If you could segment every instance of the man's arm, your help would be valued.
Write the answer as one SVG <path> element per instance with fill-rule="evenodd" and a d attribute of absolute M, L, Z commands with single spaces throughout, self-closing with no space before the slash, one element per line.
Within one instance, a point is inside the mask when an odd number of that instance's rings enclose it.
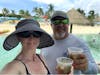
<path fill-rule="evenodd" d="M 85 42 L 81 42 L 80 45 L 80 47 L 84 49 L 84 54 L 86 55 L 88 62 L 88 69 L 86 71 L 82 71 L 82 73 L 87 74 L 97 74 L 98 72 L 98 68 L 97 64 L 96 64 L 94 59 L 86 43 Z"/>

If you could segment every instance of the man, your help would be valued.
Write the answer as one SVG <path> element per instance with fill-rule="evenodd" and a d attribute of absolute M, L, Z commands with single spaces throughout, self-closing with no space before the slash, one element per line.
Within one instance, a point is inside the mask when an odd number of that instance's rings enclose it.
<path fill-rule="evenodd" d="M 97 74 L 98 70 L 97 66 L 91 54 L 89 49 L 86 44 L 82 39 L 80 39 L 73 35 L 69 33 L 68 34 L 69 26 L 69 19 L 66 14 L 65 12 L 61 11 L 55 11 L 52 16 L 50 20 L 51 20 L 51 26 L 53 30 L 53 36 L 52 36 L 55 42 L 55 44 L 53 46 L 45 48 L 42 51 L 42 55 L 45 57 L 46 61 L 47 64 L 49 69 L 52 74 L 57 74 L 56 67 L 57 63 L 56 65 L 56 59 L 59 57 L 66 56 L 64 57 L 68 56 L 67 48 L 68 49 L 70 47 L 78 47 L 83 49 L 84 51 L 84 55 L 82 55 L 82 59 L 79 55 L 79 58 L 75 61 L 73 62 L 77 64 L 73 65 L 74 67 L 74 74 Z M 78 62 L 79 61 L 81 62 Z"/>

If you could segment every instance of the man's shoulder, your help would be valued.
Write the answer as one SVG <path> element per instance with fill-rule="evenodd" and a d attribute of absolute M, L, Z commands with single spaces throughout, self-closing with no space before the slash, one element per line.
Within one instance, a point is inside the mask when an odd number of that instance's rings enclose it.
<path fill-rule="evenodd" d="M 69 34 L 68 38 L 73 39 L 81 39 L 79 37 L 73 34 Z"/>
<path fill-rule="evenodd" d="M 83 42 L 84 40 L 76 35 L 72 34 L 69 34 L 69 38 L 72 40 L 76 40 L 78 42 Z"/>

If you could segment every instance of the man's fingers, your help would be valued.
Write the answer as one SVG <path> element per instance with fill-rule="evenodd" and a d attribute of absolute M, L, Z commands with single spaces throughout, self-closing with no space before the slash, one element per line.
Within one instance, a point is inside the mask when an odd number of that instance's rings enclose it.
<path fill-rule="evenodd" d="M 77 64 L 75 64 L 73 65 L 75 69 L 82 70 L 86 70 L 88 65 L 88 63 L 86 61 L 85 63 Z"/>
<path fill-rule="evenodd" d="M 78 59 L 74 60 L 74 64 L 78 64 L 76 65 L 81 64 L 87 63 L 87 59 L 85 58 L 83 59 Z"/>

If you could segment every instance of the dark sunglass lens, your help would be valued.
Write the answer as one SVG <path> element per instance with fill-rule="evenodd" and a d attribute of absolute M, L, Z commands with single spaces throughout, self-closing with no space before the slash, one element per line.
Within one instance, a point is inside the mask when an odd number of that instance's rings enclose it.
<path fill-rule="evenodd" d="M 54 26 L 55 25 L 58 25 L 60 22 L 60 20 L 57 20 L 53 21 Z"/>
<path fill-rule="evenodd" d="M 27 31 L 18 33 L 17 34 L 18 37 L 27 38 L 31 36 L 32 35 L 34 36 L 32 37 L 37 37 L 37 38 L 41 37 L 42 33 L 40 32 L 32 32 Z"/>
<path fill-rule="evenodd" d="M 66 20 L 62 20 L 63 25 L 64 24 L 68 24 L 69 22 L 69 20 L 65 19 Z"/>
<path fill-rule="evenodd" d="M 31 34 L 27 31 L 23 32 L 17 33 L 17 36 L 24 38 L 28 38 L 30 35 Z"/>
<path fill-rule="evenodd" d="M 38 38 L 41 37 L 42 33 L 40 32 L 33 32 L 32 34 L 33 36 Z"/>

